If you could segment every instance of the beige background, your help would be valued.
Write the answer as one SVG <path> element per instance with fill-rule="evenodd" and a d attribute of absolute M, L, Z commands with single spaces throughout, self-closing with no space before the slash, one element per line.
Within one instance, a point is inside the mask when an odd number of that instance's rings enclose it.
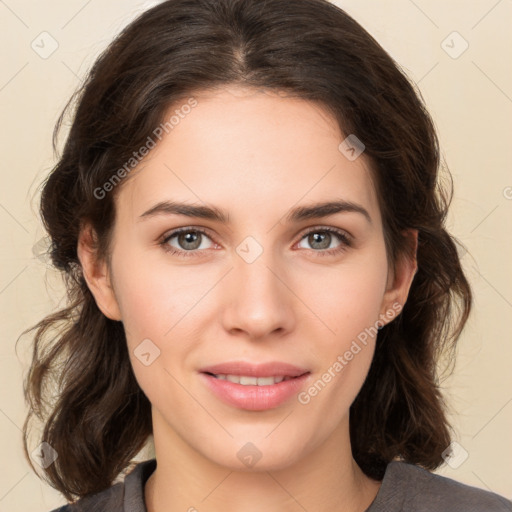
<path fill-rule="evenodd" d="M 438 127 L 443 153 L 455 180 L 455 194 L 448 226 L 469 250 L 463 259 L 475 292 L 475 309 L 461 342 L 454 376 L 444 382 L 460 447 L 456 458 L 438 472 L 477 487 L 486 488 L 512 498 L 512 397 L 511 356 L 512 277 L 511 273 L 512 239 L 510 235 L 512 211 L 512 73 L 510 65 L 512 42 L 512 2 L 508 0 L 395 0 L 391 1 L 353 0 L 336 2 L 371 32 L 418 84 Z M 25 415 L 21 381 L 28 364 L 30 339 L 22 338 L 17 355 L 14 344 L 21 332 L 58 306 L 62 293 L 57 274 L 47 267 L 44 257 L 36 257 L 44 234 L 37 217 L 37 188 L 54 163 L 51 147 L 51 134 L 57 116 L 97 55 L 126 23 L 151 3 L 122 0 L 94 0 L 46 1 L 0 0 L 0 42 L 3 60 L 0 72 L 1 150 L 0 228 L 1 232 L 0 267 L 1 340 L 0 403 L 0 511 L 48 511 L 65 502 L 54 490 L 37 479 L 22 456 L 20 428 Z M 52 41 L 45 31 L 59 44 L 55 52 L 44 59 L 33 50 L 30 43 L 39 44 L 40 52 L 51 50 Z"/>

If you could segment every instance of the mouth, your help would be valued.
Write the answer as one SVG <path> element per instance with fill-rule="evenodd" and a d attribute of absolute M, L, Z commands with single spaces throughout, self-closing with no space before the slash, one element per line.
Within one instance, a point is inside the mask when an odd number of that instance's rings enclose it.
<path fill-rule="evenodd" d="M 226 404 L 241 409 L 256 411 L 261 411 L 278 407 L 284 404 L 302 389 L 311 374 L 309 370 L 285 363 L 276 362 L 257 365 L 243 362 L 230 362 L 201 369 L 199 373 L 203 381 L 214 396 Z"/>
<path fill-rule="evenodd" d="M 226 380 L 233 383 L 242 385 L 247 386 L 268 386 L 277 384 L 281 382 L 297 378 L 298 377 L 286 376 L 280 376 L 260 377 L 243 375 L 225 374 L 215 374 L 208 372 L 203 372 L 208 375 L 221 380 Z"/>

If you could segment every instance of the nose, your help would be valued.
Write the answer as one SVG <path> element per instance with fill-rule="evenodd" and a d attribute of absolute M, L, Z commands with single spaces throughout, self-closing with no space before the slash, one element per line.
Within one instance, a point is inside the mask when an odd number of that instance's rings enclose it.
<path fill-rule="evenodd" d="M 298 300 L 288 282 L 290 280 L 285 268 L 272 257 L 271 251 L 264 251 L 253 261 L 235 255 L 233 268 L 227 277 L 223 290 L 224 296 L 222 302 L 224 306 L 222 314 L 222 319 L 225 330 L 232 334 L 245 335 L 248 339 L 261 340 L 272 336 L 279 337 L 293 330 L 296 322 L 296 312 Z"/>

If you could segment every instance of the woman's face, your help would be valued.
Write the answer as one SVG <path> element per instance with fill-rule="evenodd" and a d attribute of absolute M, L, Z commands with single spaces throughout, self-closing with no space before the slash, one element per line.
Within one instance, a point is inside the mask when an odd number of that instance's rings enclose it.
<path fill-rule="evenodd" d="M 256 463 L 259 469 L 283 468 L 327 445 L 329 441 L 348 437 L 348 412 L 368 372 L 374 349 L 376 327 L 397 315 L 406 295 L 412 272 L 388 273 L 381 217 L 366 158 L 340 145 L 345 138 L 328 112 L 309 102 L 246 89 L 232 88 L 196 95 L 197 105 L 186 112 L 130 176 L 117 194 L 110 274 L 113 290 L 88 278 L 101 310 L 124 323 L 133 370 L 140 386 L 152 403 L 155 439 L 172 439 L 215 463 L 236 469 Z M 333 207 L 307 214 L 309 208 L 327 203 L 338 203 Z M 178 204 L 201 209 L 187 215 Z"/>

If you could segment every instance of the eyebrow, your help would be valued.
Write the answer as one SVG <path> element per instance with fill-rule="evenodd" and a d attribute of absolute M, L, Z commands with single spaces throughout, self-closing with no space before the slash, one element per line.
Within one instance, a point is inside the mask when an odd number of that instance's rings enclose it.
<path fill-rule="evenodd" d="M 188 217 L 206 219 L 216 221 L 223 224 L 229 224 L 229 213 L 212 206 L 202 206 L 194 205 L 172 201 L 161 201 L 140 215 L 140 220 L 144 220 L 159 215 L 180 215 Z M 300 206 L 293 209 L 285 216 L 288 223 L 296 223 L 305 220 L 321 218 L 340 213 L 349 212 L 362 214 L 369 223 L 373 223 L 371 217 L 367 210 L 362 206 L 353 202 L 342 200 L 335 200 L 333 201 L 323 202 L 305 206 Z"/>

